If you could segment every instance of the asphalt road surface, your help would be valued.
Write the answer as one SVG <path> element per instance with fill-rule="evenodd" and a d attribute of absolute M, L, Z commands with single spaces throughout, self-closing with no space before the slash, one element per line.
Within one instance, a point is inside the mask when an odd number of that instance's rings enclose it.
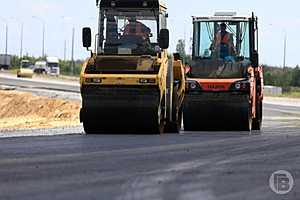
<path fill-rule="evenodd" d="M 81 127 L 9 132 L 0 132 L 0 187 L 0 199 L 82 199 L 127 200 L 154 199 L 187 200 L 191 199 L 204 200 L 219 199 L 223 200 L 288 199 L 296 200 L 300 199 L 300 146 L 300 108 L 265 104 L 264 131 L 250 133 L 246 132 L 183 132 L 179 135 L 93 135 L 84 135 Z M 52 81 L 19 79 L 5 75 L 0 75 L 0 84 L 16 86 L 18 90 L 27 91 L 41 95 L 58 96 L 62 98 L 79 99 L 79 84 Z M 270 190 L 269 179 L 272 173 L 279 170 L 288 170 L 294 178 L 294 187 L 287 195 L 279 195 Z M 21 137 L 25 135 L 32 137 Z"/>
<path fill-rule="evenodd" d="M 0 199 L 20 199 L 24 200 L 45 199 L 91 199 L 108 200 L 112 199 L 121 200 L 157 200 L 161 199 L 180 200 L 187 200 L 191 199 L 204 200 L 300 200 L 300 107 L 289 107 L 269 105 L 265 105 L 265 115 L 264 128 L 262 132 L 204 132 L 183 133 L 178 135 L 83 135 L 81 127 L 69 129 L 41 130 L 32 131 L 33 135 L 38 134 L 45 135 L 57 132 L 69 135 L 33 137 L 16 137 L 0 139 Z M 269 181 L 271 174 L 278 170 L 288 170 L 294 178 L 294 186 L 291 192 L 285 195 L 279 195 L 270 190 Z M 17 135 L 21 132 L 14 133 L 3 133 L 2 136 Z"/>

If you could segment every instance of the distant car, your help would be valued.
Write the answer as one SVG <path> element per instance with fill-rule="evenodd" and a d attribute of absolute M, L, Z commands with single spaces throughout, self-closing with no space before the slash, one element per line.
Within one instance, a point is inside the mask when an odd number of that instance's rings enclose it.
<path fill-rule="evenodd" d="M 34 69 L 34 73 L 39 74 L 47 74 L 48 72 L 47 66 L 47 62 L 45 61 L 37 61 L 34 66 L 33 71 Z"/>
<path fill-rule="evenodd" d="M 59 59 L 56 57 L 47 57 L 45 61 L 43 61 L 41 60 L 36 62 L 34 68 L 33 67 L 34 73 L 39 74 L 45 74 L 57 76 L 60 75 L 60 70 Z"/>
<path fill-rule="evenodd" d="M 26 60 L 22 60 L 21 63 L 20 69 L 17 72 L 17 77 L 20 78 L 22 77 L 27 78 L 32 78 L 34 73 L 33 66 L 33 65 L 30 61 Z"/>
<path fill-rule="evenodd" d="M 60 75 L 60 70 L 59 59 L 56 57 L 48 57 L 46 58 L 47 62 L 47 66 L 49 75 L 53 75 L 56 76 Z"/>

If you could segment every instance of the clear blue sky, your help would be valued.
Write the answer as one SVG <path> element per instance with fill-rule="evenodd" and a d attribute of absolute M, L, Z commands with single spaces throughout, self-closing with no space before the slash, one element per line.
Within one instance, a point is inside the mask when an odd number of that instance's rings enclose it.
<path fill-rule="evenodd" d="M 299 9 L 300 3 L 296 0 L 274 1 L 252 0 L 253 1 L 235 0 L 229 0 L 225 1 L 215 0 L 206 1 L 198 0 L 165 0 L 169 9 L 169 26 L 171 33 L 171 51 L 174 51 L 178 39 L 183 38 L 189 39 L 192 35 L 191 16 L 211 15 L 216 11 L 221 11 L 225 10 L 236 11 L 242 15 L 250 15 L 253 10 L 259 18 L 260 28 L 260 47 L 261 63 L 281 66 L 283 58 L 283 41 L 285 33 L 288 35 L 287 52 L 287 65 L 294 66 L 300 63 L 300 14 Z M 89 55 L 81 45 L 81 28 L 84 26 L 90 26 L 95 28 L 97 23 L 97 11 L 95 5 L 95 0 L 14 0 L 6 1 L 2 0 L 0 19 L 3 22 L 4 17 L 9 23 L 9 53 L 14 54 L 19 54 L 20 44 L 20 22 L 24 21 L 24 52 L 36 56 L 41 55 L 42 25 L 38 20 L 32 18 L 32 16 L 38 16 L 42 18 L 46 21 L 46 53 L 51 56 L 57 56 L 63 59 L 63 53 L 64 41 L 66 38 L 68 45 L 67 57 L 70 58 L 71 50 L 71 30 L 73 26 L 76 28 L 75 58 L 84 58 Z M 0 25 L 0 52 L 3 54 L 5 46 L 4 36 L 5 30 L 2 22 Z"/>

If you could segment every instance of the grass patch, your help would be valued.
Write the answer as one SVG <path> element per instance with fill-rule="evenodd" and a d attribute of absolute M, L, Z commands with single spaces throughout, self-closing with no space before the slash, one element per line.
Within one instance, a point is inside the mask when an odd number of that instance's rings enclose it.
<path fill-rule="evenodd" d="M 296 98 L 300 98 L 300 88 L 298 87 L 287 87 L 289 88 L 284 88 L 283 91 L 283 95 L 281 96 L 285 97 Z"/>
<path fill-rule="evenodd" d="M 288 93 L 284 93 L 281 95 L 279 96 L 281 97 L 296 98 L 300 98 L 300 92 L 286 92 Z"/>
<path fill-rule="evenodd" d="M 300 98 L 300 88 L 298 87 L 285 87 L 287 88 L 283 88 L 283 94 L 281 95 L 271 95 L 269 94 L 265 96 L 275 97 L 279 97 L 292 98 Z"/>

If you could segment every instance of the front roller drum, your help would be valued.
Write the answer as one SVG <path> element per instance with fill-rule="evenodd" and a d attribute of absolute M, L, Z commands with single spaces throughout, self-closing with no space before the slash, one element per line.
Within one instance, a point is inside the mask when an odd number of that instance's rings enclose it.
<path fill-rule="evenodd" d="M 118 134 L 127 133 L 161 133 L 164 125 L 161 113 L 163 113 L 162 108 L 160 105 L 160 98 L 158 90 L 154 89 L 148 90 L 143 89 L 105 88 L 100 88 L 96 91 L 90 91 L 83 93 L 83 106 L 81 110 L 81 120 L 83 124 L 85 132 L 89 134 L 102 133 L 120 133 Z"/>
<path fill-rule="evenodd" d="M 111 119 L 110 120 L 106 119 L 101 119 L 93 118 L 95 119 L 88 118 L 83 121 L 83 125 L 84 129 L 87 134 L 95 134 L 116 133 L 120 134 L 125 133 L 148 133 L 155 134 L 162 133 L 164 129 L 164 122 L 159 116 L 158 111 L 154 112 L 157 114 L 150 114 L 149 112 L 143 114 L 133 111 L 134 115 L 138 116 L 138 118 L 133 116 L 125 115 L 122 118 L 120 113 L 118 114 L 121 118 Z M 89 115 L 89 113 L 86 114 Z"/>
<path fill-rule="evenodd" d="M 199 94 L 190 94 L 186 95 L 183 112 L 184 124 L 184 130 L 187 131 L 249 131 L 252 129 L 252 123 L 251 108 L 248 95 L 224 93 L 225 94 L 207 93 L 201 93 Z"/>

